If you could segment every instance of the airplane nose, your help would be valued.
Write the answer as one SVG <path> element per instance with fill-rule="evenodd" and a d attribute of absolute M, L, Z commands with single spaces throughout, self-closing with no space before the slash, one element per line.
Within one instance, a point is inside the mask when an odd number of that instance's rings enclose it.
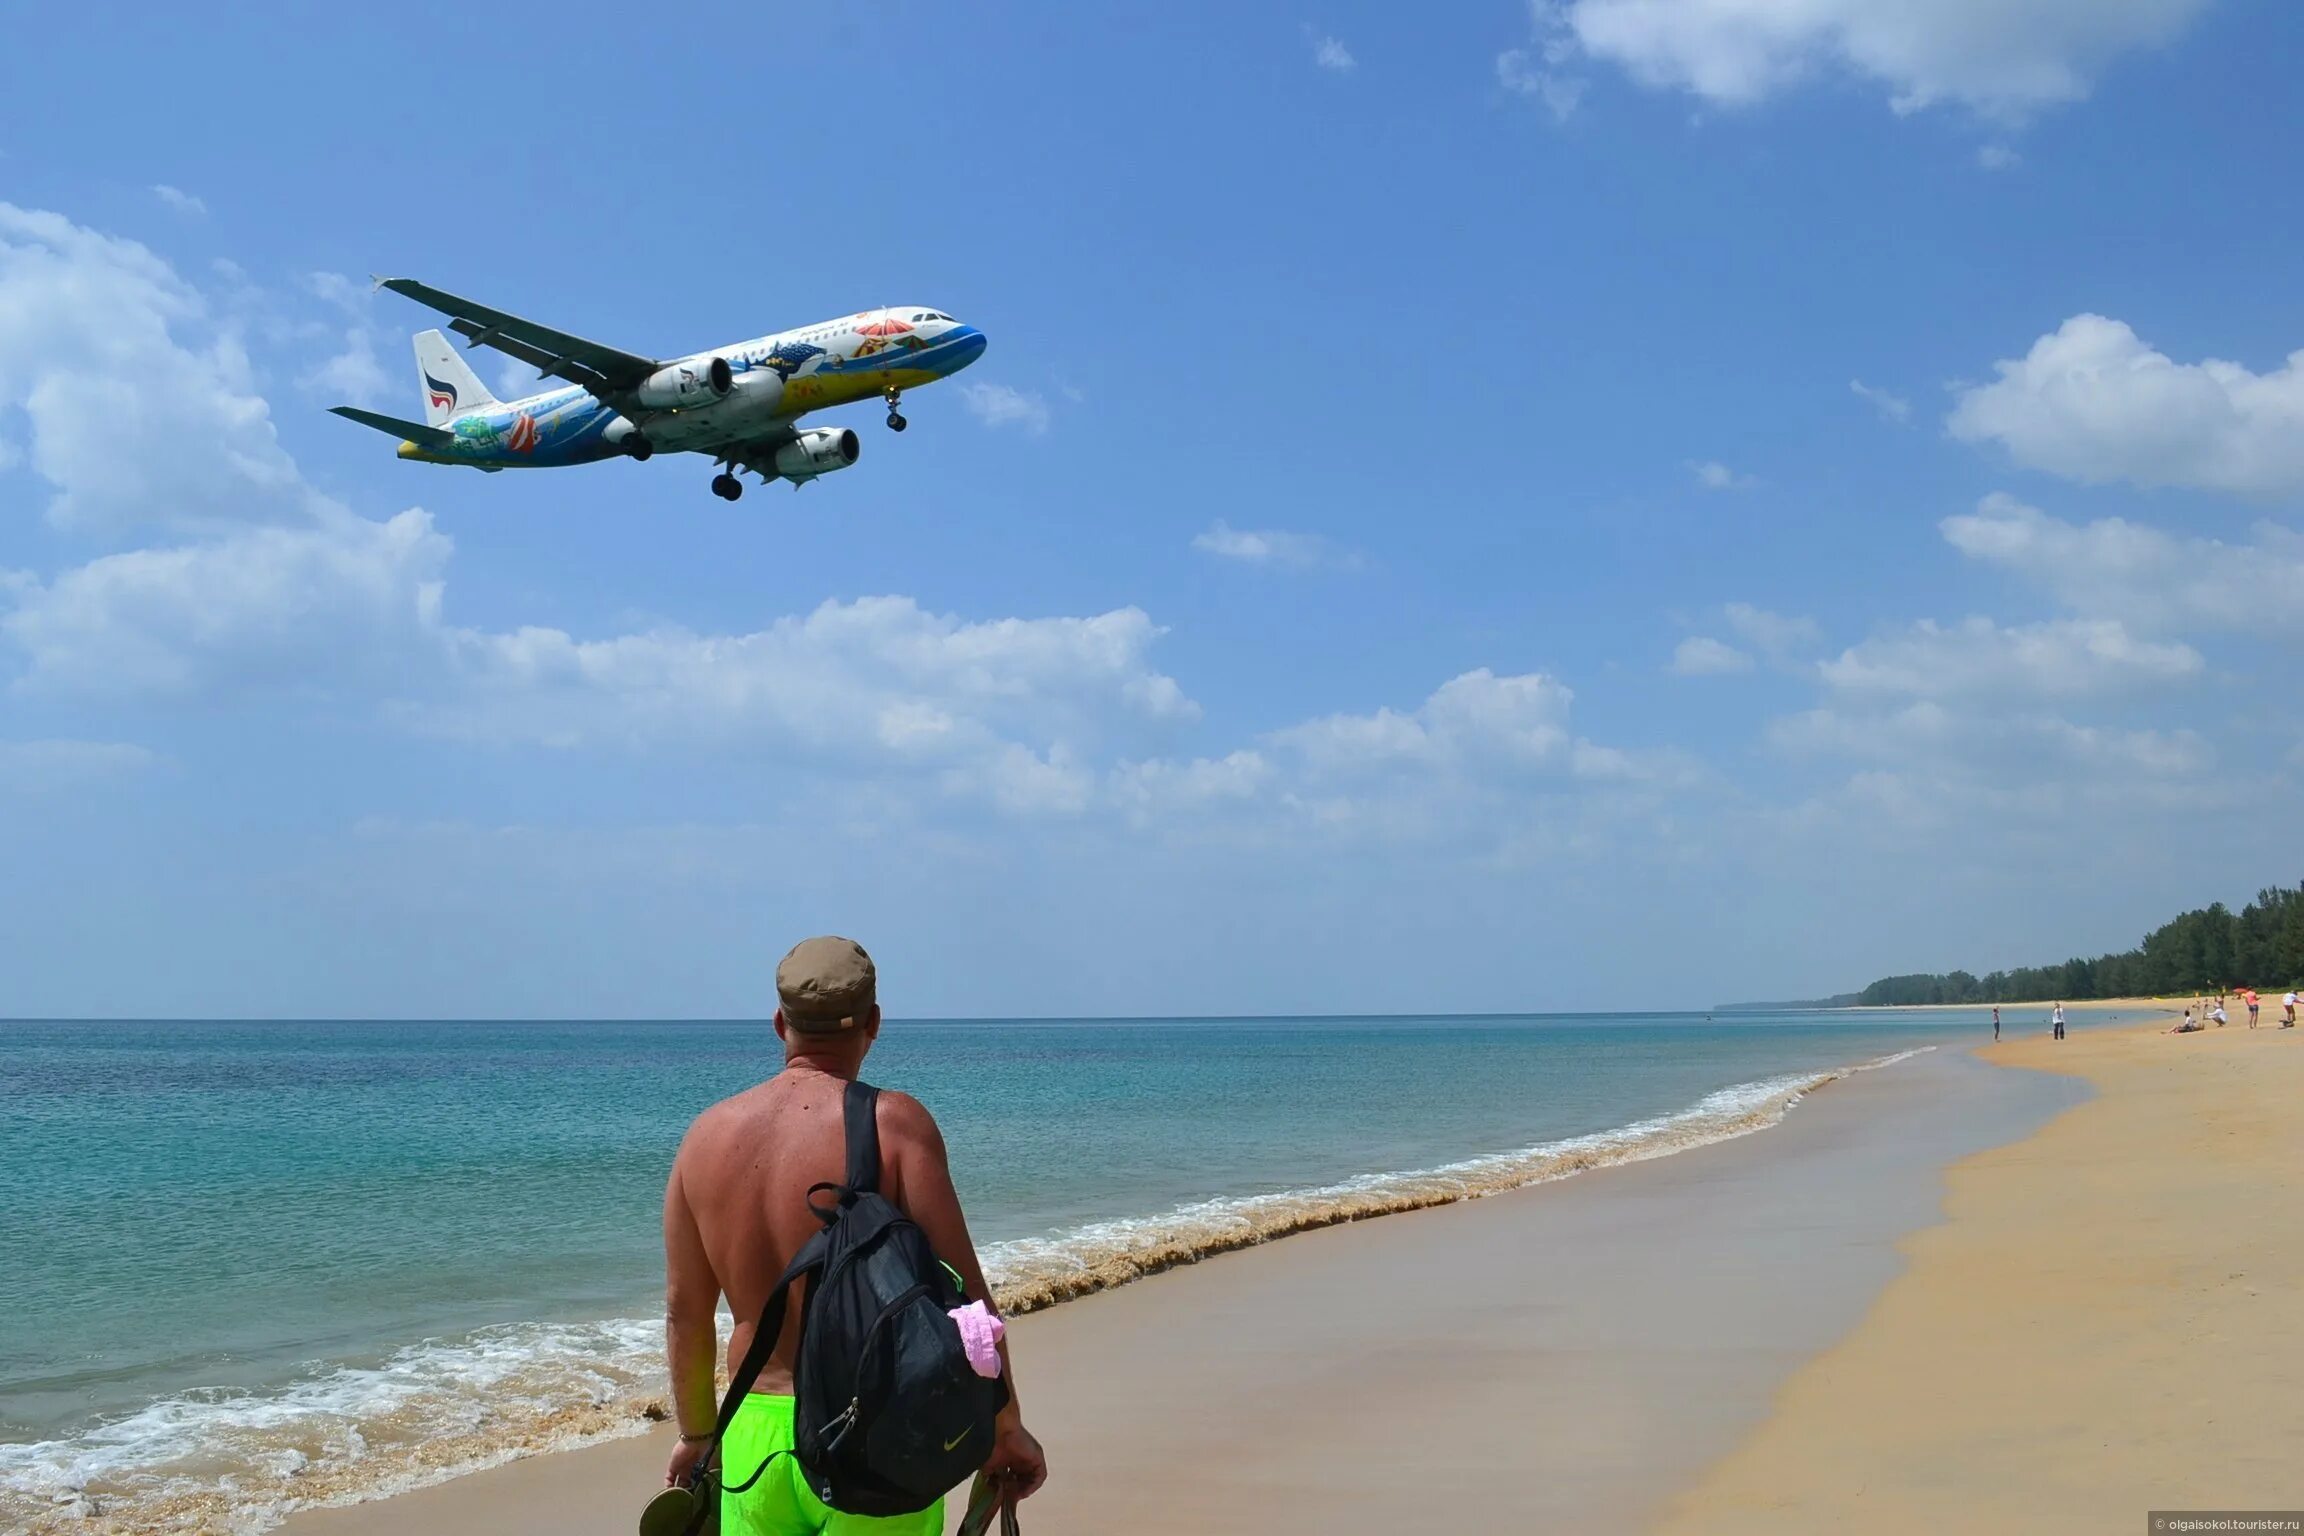
<path fill-rule="evenodd" d="M 955 345 L 952 367 L 956 370 L 974 362 L 985 352 L 989 339 L 973 326 L 962 325 L 954 334 L 953 340 Z"/>

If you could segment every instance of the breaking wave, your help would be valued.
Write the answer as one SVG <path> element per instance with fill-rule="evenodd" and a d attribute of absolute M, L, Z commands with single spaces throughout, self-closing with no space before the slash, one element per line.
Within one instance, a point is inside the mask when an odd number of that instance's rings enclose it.
<path fill-rule="evenodd" d="M 0 1527 L 33 1535 L 214 1531 L 256 1536 L 298 1509 L 344 1504 L 401 1492 L 536 1453 L 641 1432 L 663 1417 L 660 1320 L 625 1318 L 596 1323 L 509 1325 L 412 1345 L 374 1364 L 332 1367 L 266 1390 L 193 1392 L 163 1399 L 58 1440 L 0 1443 Z M 1679 1113 L 1420 1170 L 1371 1174 L 1313 1188 L 1184 1204 L 1154 1216 L 1098 1222 L 1040 1237 L 987 1244 L 982 1255 L 1003 1311 L 1030 1312 L 1167 1269 L 1311 1229 L 1466 1200 L 1716 1143 L 1775 1126 L 1804 1096 L 1848 1075 L 1905 1060 L 1928 1046 L 1836 1071 L 1775 1077 L 1718 1090 Z"/>

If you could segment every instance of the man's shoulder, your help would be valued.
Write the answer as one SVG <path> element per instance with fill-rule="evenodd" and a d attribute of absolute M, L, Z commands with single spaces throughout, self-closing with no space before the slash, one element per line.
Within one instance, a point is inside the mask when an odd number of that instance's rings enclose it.
<path fill-rule="evenodd" d="M 763 1090 L 768 1086 L 764 1083 L 752 1086 L 706 1107 L 695 1116 L 682 1143 L 682 1151 L 706 1147 L 724 1135 L 732 1134 L 760 1110 Z"/>
<path fill-rule="evenodd" d="M 879 1089 L 878 1094 L 878 1115 L 884 1125 L 907 1129 L 923 1127 L 932 1128 L 935 1124 L 933 1116 L 920 1101 L 903 1091 L 891 1089 Z"/>
<path fill-rule="evenodd" d="M 884 1140 L 920 1145 L 941 1145 L 941 1133 L 931 1112 L 915 1098 L 898 1090 L 881 1089 L 876 1110 L 876 1124 Z"/>

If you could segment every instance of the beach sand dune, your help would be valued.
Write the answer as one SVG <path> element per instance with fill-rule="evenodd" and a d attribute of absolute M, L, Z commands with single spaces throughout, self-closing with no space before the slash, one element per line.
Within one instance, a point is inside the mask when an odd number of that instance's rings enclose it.
<path fill-rule="evenodd" d="M 2298 1396 L 2304 1360 L 2304 1032 L 2234 1026 L 2183 1037 L 2129 1030 L 2080 1032 L 2061 1044 L 2033 1037 L 1985 1051 L 1988 1060 L 2083 1076 L 2099 1093 L 2030 1139 L 1968 1158 L 1951 1174 L 1946 1223 L 1915 1233 L 1904 1245 L 1912 1263 L 1848 1338 L 1793 1377 L 1767 1423 L 1683 1498 L 1661 1529 L 1673 1536 L 1860 1531 L 1881 1535 L 1964 1530 L 2049 1535 L 2143 1529 L 2150 1509 L 2294 1509 L 2304 1505 L 2304 1438 Z"/>

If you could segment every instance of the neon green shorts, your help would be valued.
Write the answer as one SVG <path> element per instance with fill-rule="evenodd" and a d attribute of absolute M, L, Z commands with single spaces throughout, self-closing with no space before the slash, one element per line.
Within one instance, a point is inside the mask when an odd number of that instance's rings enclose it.
<path fill-rule="evenodd" d="M 943 1501 L 921 1512 L 895 1517 L 866 1517 L 834 1511 L 816 1498 L 806 1485 L 795 1457 L 781 1456 L 744 1494 L 723 1493 L 720 1518 L 722 1536 L 925 1536 L 942 1536 Z M 720 1451 L 723 1476 L 741 1482 L 775 1452 L 790 1450 L 794 1442 L 794 1398 L 752 1392 L 741 1404 Z"/>

